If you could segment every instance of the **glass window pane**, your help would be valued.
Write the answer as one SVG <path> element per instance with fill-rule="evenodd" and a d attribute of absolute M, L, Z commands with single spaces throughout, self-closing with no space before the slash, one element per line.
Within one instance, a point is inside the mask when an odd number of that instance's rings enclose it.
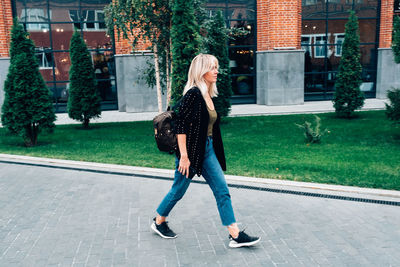
<path fill-rule="evenodd" d="M 97 81 L 97 86 L 101 97 L 103 101 L 107 101 L 116 99 L 115 90 L 115 81 L 110 79 L 115 78 L 114 71 L 114 59 L 112 54 L 108 51 L 101 51 L 97 50 L 92 52 L 92 57 L 95 74 Z"/>
<path fill-rule="evenodd" d="M 238 76 L 232 76 L 232 90 L 235 96 L 236 95 L 250 95 L 254 94 L 254 76 L 242 75 Z"/>
<path fill-rule="evenodd" d="M 35 55 L 38 61 L 39 67 L 41 69 L 50 69 L 53 67 L 54 63 L 51 50 L 45 47 L 36 47 L 35 50 Z"/>
<path fill-rule="evenodd" d="M 69 12 L 69 17 L 71 22 L 73 22 L 74 28 L 79 29 L 81 29 L 83 24 L 81 22 L 81 17 L 78 9 L 71 9 L 67 12 Z"/>
<path fill-rule="evenodd" d="M 319 18 L 321 19 L 326 17 L 325 10 L 326 12 L 326 5 L 324 0 L 303 0 L 302 3 L 302 18 L 305 19 L 311 18 L 316 19 L 314 18 Z"/>
<path fill-rule="evenodd" d="M 228 15 L 227 19 L 243 19 L 252 20 L 256 18 L 256 8 L 255 1 L 239 0 L 232 0 L 228 2 Z"/>
<path fill-rule="evenodd" d="M 230 36 L 229 43 L 230 46 L 235 45 L 254 45 L 255 43 L 255 22 L 243 21 L 230 21 L 230 26 L 233 31 Z"/>
<path fill-rule="evenodd" d="M 216 15 L 217 13 L 217 11 L 221 11 L 224 17 L 225 11 L 224 7 L 207 7 L 206 10 L 206 14 L 208 18 L 210 18 Z"/>
<path fill-rule="evenodd" d="M 49 0 L 49 2 L 50 8 L 52 12 L 52 16 L 51 20 L 55 22 L 72 22 L 71 16 L 70 15 L 70 11 L 76 11 L 76 13 L 79 9 L 79 4 L 78 0 L 58 1 L 60 0 Z"/>
<path fill-rule="evenodd" d="M 56 50 L 68 50 L 70 46 L 70 41 L 72 37 L 73 31 L 73 25 L 75 24 L 69 23 L 67 24 L 53 24 L 51 25 L 52 33 L 52 39 L 53 49 Z"/>
<path fill-rule="evenodd" d="M 34 42 L 36 47 L 50 47 L 50 34 L 48 30 L 47 29 L 43 29 L 41 30 L 28 30 L 31 40 Z M 28 23 L 27 26 L 29 25 Z"/>
<path fill-rule="evenodd" d="M 104 11 L 96 11 L 96 19 L 97 21 L 101 21 L 102 22 L 98 22 L 98 27 L 99 29 L 103 29 L 106 30 L 106 25 L 104 21 L 105 20 L 104 17 Z"/>
<path fill-rule="evenodd" d="M 312 51 L 311 51 L 312 49 L 311 45 L 312 37 L 310 36 L 305 35 L 303 36 L 302 34 L 301 39 L 301 49 L 302 49 L 309 53 L 309 56 L 311 56 Z"/>
<path fill-rule="evenodd" d="M 323 45 L 314 45 L 313 48 L 313 57 L 316 58 L 324 58 L 325 56 L 326 51 L 326 47 Z M 322 40 L 320 41 L 316 40 L 316 44 L 321 43 L 321 44 L 325 42 Z M 320 38 L 321 37 L 316 37 L 316 39 Z"/>
<path fill-rule="evenodd" d="M 83 35 L 85 43 L 86 43 L 89 49 L 94 49 L 92 50 L 99 49 L 112 49 L 112 41 L 110 37 L 105 30 L 101 31 L 100 30 L 96 31 L 84 31 Z"/>
<path fill-rule="evenodd" d="M 82 17 L 85 22 L 83 25 L 83 29 L 86 30 L 95 30 L 95 23 L 92 21 L 95 21 L 95 11 L 93 10 L 82 10 Z"/>
<path fill-rule="evenodd" d="M 28 31 L 35 31 L 48 30 L 49 28 L 48 21 L 49 23 L 49 15 L 51 19 L 52 12 L 49 13 L 47 7 L 47 2 L 42 0 L 40 1 L 26 1 L 26 6 L 23 5 L 23 2 L 17 2 L 16 6 L 17 8 L 17 15 L 19 19 L 22 23 L 30 23 L 25 25 Z"/>
<path fill-rule="evenodd" d="M 374 19 L 361 19 L 359 20 L 360 38 L 360 42 L 363 43 L 371 43 L 376 42 L 376 31 L 377 27 L 376 22 L 378 20 Z"/>
<path fill-rule="evenodd" d="M 52 66 L 50 67 L 40 67 L 39 70 L 43 77 L 44 81 L 53 81 L 53 77 L 52 73 L 53 73 L 52 67 L 54 63 L 55 62 L 52 62 L 48 64 Z M 42 62 L 39 64 L 43 64 L 43 59 L 44 61 L 43 54 L 39 53 L 37 53 L 36 56 L 39 62 L 40 61 Z M 51 62 L 53 59 L 51 53 L 52 52 L 45 53 L 45 55 Z"/>
<path fill-rule="evenodd" d="M 245 48 L 230 48 L 229 51 L 230 64 L 231 68 L 231 73 L 234 74 L 247 74 L 254 73 L 254 61 L 253 61 L 255 54 L 253 49 Z"/>
<path fill-rule="evenodd" d="M 224 4 L 225 6 L 226 1 L 224 0 L 208 0 L 206 4 L 209 5 L 213 5 Z"/>
<path fill-rule="evenodd" d="M 337 57 L 341 57 L 342 55 L 342 46 L 344 41 L 344 37 L 345 37 L 344 33 L 337 33 L 335 34 L 334 35 L 334 56 Z"/>
<path fill-rule="evenodd" d="M 377 17 L 378 15 L 377 13 L 378 9 L 378 1 L 376 0 L 354 0 L 354 10 L 356 11 L 356 15 L 360 18 L 365 17 Z M 349 1 L 353 2 L 352 0 Z"/>
<path fill-rule="evenodd" d="M 331 0 L 328 2 L 327 9 L 328 17 L 331 18 L 348 18 L 349 16 L 349 10 L 353 9 L 352 8 L 352 5 L 347 3 L 344 1 L 335 1 Z"/>
<path fill-rule="evenodd" d="M 360 46 L 361 56 L 361 62 L 363 70 L 362 71 L 362 78 L 363 82 L 375 82 L 376 80 L 376 68 L 377 54 L 376 46 L 374 45 L 362 45 Z"/>
<path fill-rule="evenodd" d="M 68 94 L 69 82 L 65 82 L 63 83 L 47 83 L 48 88 L 49 88 L 52 93 L 53 99 L 53 103 L 67 103 L 68 99 Z"/>
<path fill-rule="evenodd" d="M 55 70 L 54 72 L 56 81 L 68 81 L 69 79 L 69 69 L 71 65 L 70 56 L 68 52 L 54 52 L 53 57 L 54 57 L 55 65 Z"/>

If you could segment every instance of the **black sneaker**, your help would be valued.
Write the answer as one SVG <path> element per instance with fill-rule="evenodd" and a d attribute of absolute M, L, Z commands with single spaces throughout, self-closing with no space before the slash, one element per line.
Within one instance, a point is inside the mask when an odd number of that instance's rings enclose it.
<path fill-rule="evenodd" d="M 154 218 L 153 221 L 154 221 L 151 225 L 151 229 L 156 233 L 162 237 L 168 239 L 176 238 L 177 236 L 169 227 L 167 223 L 168 222 L 164 222 L 160 224 L 161 225 L 156 224 L 156 218 Z"/>
<path fill-rule="evenodd" d="M 260 241 L 260 237 L 254 237 L 250 236 L 243 232 L 245 231 L 243 230 L 244 231 L 240 231 L 238 236 L 237 238 L 233 238 L 230 234 L 229 237 L 230 240 L 229 247 L 236 248 L 246 246 L 250 246 L 254 245 Z"/>

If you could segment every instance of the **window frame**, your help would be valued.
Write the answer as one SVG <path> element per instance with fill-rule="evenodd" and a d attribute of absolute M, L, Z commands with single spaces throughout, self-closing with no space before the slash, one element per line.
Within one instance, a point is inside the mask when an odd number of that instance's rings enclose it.
<path fill-rule="evenodd" d="M 33 32 L 48 31 L 50 30 L 49 21 L 51 19 L 52 12 L 53 11 L 49 10 L 49 14 L 50 18 L 47 18 L 47 10 L 44 8 L 36 8 L 26 7 L 21 10 L 20 20 L 21 22 L 26 24 L 26 30 L 29 31 Z M 38 14 L 34 15 L 29 13 L 35 11 L 33 10 L 38 10 L 43 11 L 43 15 L 42 17 Z"/>
<path fill-rule="evenodd" d="M 98 16 L 99 13 L 102 13 L 104 18 L 104 11 L 102 10 L 85 10 L 87 11 L 86 16 L 86 18 L 82 19 L 83 27 L 83 31 L 105 31 L 107 30 L 105 26 L 105 28 L 100 28 L 100 23 L 104 23 L 99 21 Z M 94 13 L 94 20 L 88 20 L 88 15 L 90 11 L 93 11 Z M 87 28 L 87 23 L 92 23 L 94 24 L 94 28 Z"/>
<path fill-rule="evenodd" d="M 41 57 L 41 63 L 39 63 L 39 70 L 52 69 L 53 69 L 54 65 L 53 54 L 50 50 L 50 52 L 46 52 L 47 49 L 48 51 L 48 48 L 42 47 L 35 47 L 35 55 L 37 58 Z M 47 59 L 47 58 L 46 54 L 50 54 L 50 56 L 52 60 L 50 63 Z M 47 62 L 47 64 L 44 63 Z M 47 65 L 49 66 L 44 66 Z"/>
<path fill-rule="evenodd" d="M 324 51 L 324 49 L 328 49 L 327 38 L 326 34 L 312 34 L 313 42 L 313 53 L 314 53 L 313 57 L 316 58 L 325 58 L 326 51 Z M 321 56 L 317 55 L 317 47 L 322 47 L 323 50 L 323 54 Z M 316 43 L 317 40 L 316 39 L 317 37 L 321 37 L 325 39 L 321 41 L 326 41 L 322 44 Z"/>
<path fill-rule="evenodd" d="M 345 37 L 345 33 L 334 33 L 335 39 L 335 44 L 334 42 L 335 48 L 335 57 L 341 57 L 342 55 L 342 49 Z M 340 45 L 340 55 L 338 52 L 338 40 L 341 39 L 342 39 L 342 43 Z M 342 36 L 344 37 L 339 37 Z"/>
<path fill-rule="evenodd" d="M 301 42 L 301 47 L 303 50 L 303 47 L 307 47 L 307 49 L 304 49 L 304 50 L 309 52 L 311 57 L 312 57 L 313 51 L 312 47 L 312 43 L 313 35 L 311 34 L 304 34 L 306 35 L 301 35 L 301 38 L 308 38 L 308 45 L 303 45 L 302 39 Z"/>

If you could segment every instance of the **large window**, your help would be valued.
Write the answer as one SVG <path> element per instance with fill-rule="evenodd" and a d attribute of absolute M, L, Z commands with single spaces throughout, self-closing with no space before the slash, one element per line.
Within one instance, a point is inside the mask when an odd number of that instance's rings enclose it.
<path fill-rule="evenodd" d="M 228 43 L 230 63 L 232 87 L 233 91 L 232 103 L 255 103 L 256 99 L 256 83 L 255 56 L 256 46 L 256 0 L 209 0 L 206 5 L 209 16 L 214 15 L 217 10 L 221 10 L 225 16 L 226 25 L 233 30 Z"/>
<path fill-rule="evenodd" d="M 102 109 L 117 109 L 117 99 L 114 54 L 114 43 L 110 36 L 107 36 L 103 9 L 105 5 L 109 4 L 112 0 L 70 0 L 66 1 L 56 0 L 14 0 L 16 11 L 16 15 L 24 25 L 36 47 L 36 57 L 39 63 L 40 71 L 53 95 L 56 111 L 61 112 L 66 111 L 66 103 L 68 99 L 69 79 L 69 70 L 71 63 L 69 53 L 69 45 L 74 29 L 78 29 L 86 43 L 91 54 L 97 80 L 97 87 L 102 99 Z"/>
<path fill-rule="evenodd" d="M 380 1 L 376 0 L 361 1 L 359 0 L 302 0 L 302 26 L 301 47 L 306 51 L 305 56 L 305 100 L 311 100 L 332 99 L 335 89 L 336 76 L 342 54 L 342 45 L 344 41 L 345 23 L 346 25 L 349 15 L 349 10 L 354 10 L 359 20 L 360 38 L 360 43 L 362 70 L 362 77 L 363 83 L 360 87 L 367 97 L 375 97 L 375 91 L 376 75 L 377 63 L 378 31 L 377 27 L 379 19 L 379 9 Z"/>
<path fill-rule="evenodd" d="M 26 25 L 26 29 L 29 30 L 49 30 L 49 27 L 47 15 L 48 15 L 47 10 L 46 12 L 44 8 L 25 8 L 21 10 L 21 15 L 20 17 L 21 21 L 29 21 L 33 23 L 31 23 Z M 50 13 L 50 19 L 51 17 L 51 11 Z M 39 22 L 43 22 L 44 23 L 39 23 Z"/>

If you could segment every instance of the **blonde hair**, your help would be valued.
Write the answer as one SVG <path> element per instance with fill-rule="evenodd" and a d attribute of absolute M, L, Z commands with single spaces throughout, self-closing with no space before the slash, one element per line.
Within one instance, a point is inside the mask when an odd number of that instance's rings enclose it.
<path fill-rule="evenodd" d="M 215 97 L 219 94 L 216 86 L 216 83 L 212 83 L 208 89 L 203 75 L 212 70 L 216 65 L 217 69 L 219 66 L 217 58 L 215 56 L 208 54 L 198 54 L 192 61 L 188 73 L 188 80 L 184 88 L 183 95 L 185 95 L 188 90 L 195 86 L 199 88 L 203 96 L 207 93 L 207 90 L 211 97 Z"/>

